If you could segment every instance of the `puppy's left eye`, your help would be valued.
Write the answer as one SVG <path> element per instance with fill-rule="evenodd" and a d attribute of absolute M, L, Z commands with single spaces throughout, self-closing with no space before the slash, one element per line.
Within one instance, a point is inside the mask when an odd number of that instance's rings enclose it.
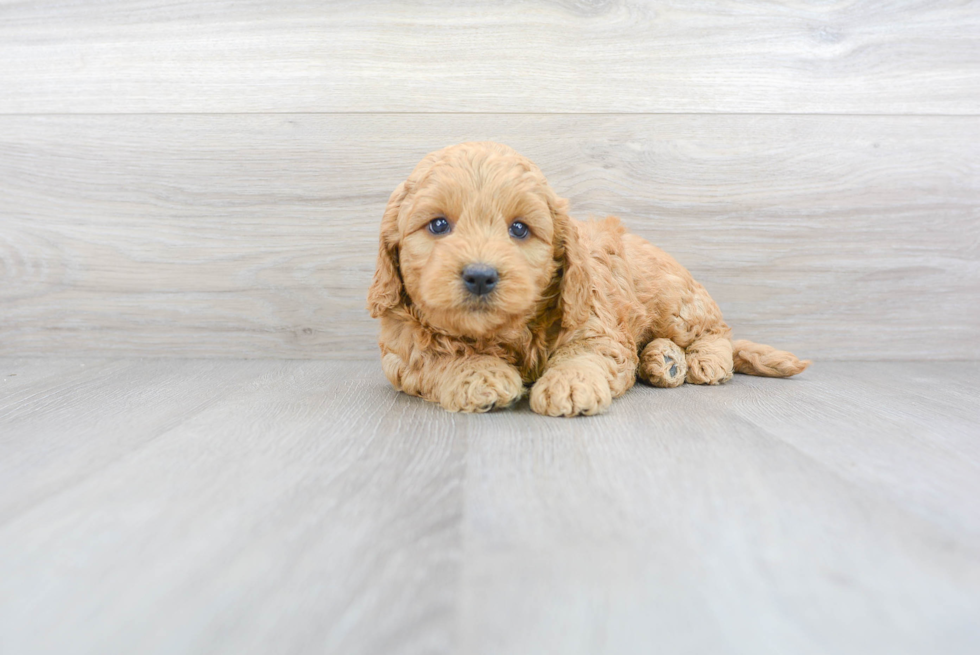
<path fill-rule="evenodd" d="M 529 235 L 529 229 L 526 224 L 519 221 L 514 221 L 509 228 L 509 234 L 513 237 L 519 239 L 526 239 Z"/>
<path fill-rule="evenodd" d="M 448 234 L 451 230 L 451 226 L 447 219 L 443 217 L 438 217 L 429 221 L 428 228 L 429 232 L 434 235 L 441 235 Z"/>

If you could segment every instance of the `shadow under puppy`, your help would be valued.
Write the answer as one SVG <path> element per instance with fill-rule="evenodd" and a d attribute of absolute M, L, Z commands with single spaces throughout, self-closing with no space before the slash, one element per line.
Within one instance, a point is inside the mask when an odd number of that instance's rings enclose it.
<path fill-rule="evenodd" d="M 568 217 L 568 202 L 556 195 L 537 166 L 510 148 L 496 143 L 464 143 L 428 154 L 391 196 L 382 220 L 377 268 L 367 300 L 371 316 L 381 319 L 380 344 L 384 374 L 397 389 L 441 404 L 446 410 L 480 412 L 512 404 L 530 387 L 530 407 L 537 413 L 560 417 L 600 413 L 634 384 L 637 375 L 657 387 L 724 383 L 735 372 L 783 378 L 802 372 L 810 364 L 789 353 L 747 341 L 734 341 L 719 309 L 703 287 L 670 255 L 626 231 L 615 216 L 596 222 L 580 222 Z"/>

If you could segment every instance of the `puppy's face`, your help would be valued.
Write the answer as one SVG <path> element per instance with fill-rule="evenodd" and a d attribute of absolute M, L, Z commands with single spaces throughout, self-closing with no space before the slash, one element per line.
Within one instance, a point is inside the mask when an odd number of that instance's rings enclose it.
<path fill-rule="evenodd" d="M 547 291 L 558 266 L 555 260 L 555 220 L 552 203 L 554 196 L 540 171 L 530 162 L 504 146 L 465 143 L 434 154 L 422 162 L 406 184 L 411 186 L 397 213 L 398 265 L 406 293 L 432 326 L 459 336 L 485 337 L 502 328 L 527 319 Z"/>

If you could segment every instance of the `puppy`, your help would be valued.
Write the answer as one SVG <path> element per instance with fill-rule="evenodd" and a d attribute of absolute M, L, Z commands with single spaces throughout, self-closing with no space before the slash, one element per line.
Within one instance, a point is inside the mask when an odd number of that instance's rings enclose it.
<path fill-rule="evenodd" d="M 464 143 L 429 154 L 391 195 L 382 219 L 377 267 L 367 299 L 371 316 L 381 319 L 380 346 L 384 373 L 395 388 L 437 403 L 449 411 L 483 412 L 515 403 L 529 385 L 531 410 L 550 417 L 601 414 L 640 377 L 656 387 L 677 387 L 685 382 L 715 385 L 729 380 L 734 372 L 783 378 L 802 372 L 810 362 L 798 360 L 793 354 L 747 341 L 731 341 L 731 331 L 708 292 L 670 255 L 625 230 L 616 217 L 585 223 L 569 218 L 567 201 L 558 197 L 536 165 L 510 148 L 496 143 Z"/>

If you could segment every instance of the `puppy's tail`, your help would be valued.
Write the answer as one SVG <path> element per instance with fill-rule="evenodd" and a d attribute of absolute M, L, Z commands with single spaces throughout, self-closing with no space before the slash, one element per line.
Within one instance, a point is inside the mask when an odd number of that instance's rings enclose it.
<path fill-rule="evenodd" d="M 769 346 L 745 340 L 733 341 L 734 371 L 738 373 L 758 376 L 775 377 L 789 377 L 802 372 L 811 364 L 810 360 L 800 360 L 790 352 L 775 349 Z"/>

